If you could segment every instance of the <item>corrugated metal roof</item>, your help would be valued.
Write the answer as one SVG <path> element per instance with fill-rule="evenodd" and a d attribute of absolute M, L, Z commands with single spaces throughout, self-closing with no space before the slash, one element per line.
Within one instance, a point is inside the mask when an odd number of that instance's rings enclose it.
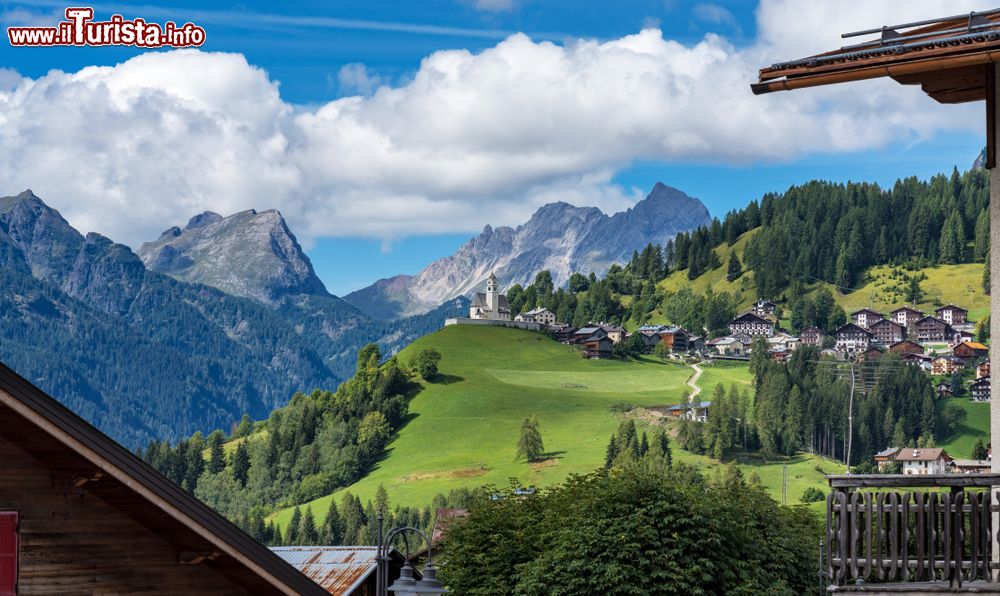
<path fill-rule="evenodd" d="M 376 569 L 376 561 L 377 551 L 376 547 L 354 546 L 337 547 L 331 546 L 289 546 L 270 548 L 274 553 L 332 594 L 339 595 L 348 595 L 364 582 Z"/>

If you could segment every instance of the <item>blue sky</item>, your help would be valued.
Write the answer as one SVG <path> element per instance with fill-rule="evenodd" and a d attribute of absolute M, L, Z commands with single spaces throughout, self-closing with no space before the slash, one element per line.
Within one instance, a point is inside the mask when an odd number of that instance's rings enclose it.
<path fill-rule="evenodd" d="M 210 10 L 201 2 L 172 1 L 169 7 L 135 4 L 95 3 L 98 19 L 118 10 L 128 17 L 195 22 L 206 29 L 208 41 L 202 50 L 242 54 L 250 65 L 265 70 L 269 80 L 278 82 L 281 100 L 301 110 L 314 109 L 339 98 L 359 93 L 358 86 L 346 84 L 341 70 L 347 65 L 364 64 L 366 75 L 378 84 L 398 88 L 411 82 L 426 57 L 444 49 L 465 49 L 475 54 L 491 49 L 514 32 L 525 32 L 534 42 L 549 41 L 562 45 L 583 37 L 603 42 L 634 34 L 644 27 L 660 27 L 664 38 L 692 47 L 710 33 L 721 35 L 737 51 L 752 46 L 758 39 L 757 3 L 743 0 L 700 3 L 675 0 L 639 0 L 628 2 L 513 0 L 436 0 L 428 2 L 385 2 L 214 3 Z M 785 157 L 715 159 L 712 155 L 696 155 L 690 159 L 644 159 L 641 152 L 603 166 L 610 186 L 629 196 L 648 190 L 658 180 L 702 199 L 715 216 L 764 194 L 815 178 L 838 180 L 872 180 L 886 185 L 903 176 L 921 176 L 968 167 L 985 141 L 976 130 L 932 131 L 925 135 L 901 134 L 897 141 L 874 142 L 856 151 L 824 151 L 823 147 L 792 151 Z M 316 270 L 332 292 L 342 294 L 396 273 L 414 273 L 432 260 L 450 253 L 475 231 L 470 226 L 427 225 L 411 234 L 379 231 L 377 227 L 310 233 L 307 245 Z M 56 69 L 72 73 L 90 65 L 116 65 L 144 52 L 119 48 L 4 48 L 0 65 L 32 79 Z M 65 4 L 44 2 L 0 2 L 0 15 L 4 25 L 55 21 Z M 520 217 L 508 214 L 506 224 L 526 220 L 537 204 L 525 204 Z M 161 228 L 185 221 L 190 213 L 175 213 Z M 266 196 L 253 204 L 258 209 L 268 208 Z M 64 212 L 74 213 L 73 206 L 59 205 Z M 931 105 L 927 110 L 948 110 Z"/>

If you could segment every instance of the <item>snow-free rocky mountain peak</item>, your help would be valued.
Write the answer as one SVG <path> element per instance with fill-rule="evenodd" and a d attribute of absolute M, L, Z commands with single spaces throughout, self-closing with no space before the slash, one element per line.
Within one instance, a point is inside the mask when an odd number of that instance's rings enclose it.
<path fill-rule="evenodd" d="M 556 285 L 566 283 L 573 272 L 603 274 L 612 263 L 626 263 L 634 250 L 640 250 L 650 243 L 662 244 L 677 234 L 710 223 L 709 213 L 702 202 L 676 189 L 657 182 L 648 196 L 626 211 L 609 216 L 596 207 L 576 207 L 563 202 L 548 204 L 538 209 L 526 223 L 515 228 L 486 226 L 481 234 L 471 239 L 453 255 L 435 261 L 413 277 L 401 276 L 378 281 L 373 285 L 345 296 L 346 300 L 372 316 L 390 318 L 421 313 L 451 298 L 468 295 L 481 289 L 490 273 L 494 271 L 503 286 L 530 283 L 539 271 L 550 270 Z"/>
<path fill-rule="evenodd" d="M 180 280 L 208 285 L 232 295 L 246 297 L 273 306 L 286 297 L 300 295 L 327 295 L 326 289 L 315 273 L 310 262 L 279 212 L 272 210 L 260 212 L 248 210 L 225 217 L 210 211 L 193 216 L 184 228 L 173 227 L 163 232 L 157 240 L 143 244 L 138 253 L 146 267 Z"/>

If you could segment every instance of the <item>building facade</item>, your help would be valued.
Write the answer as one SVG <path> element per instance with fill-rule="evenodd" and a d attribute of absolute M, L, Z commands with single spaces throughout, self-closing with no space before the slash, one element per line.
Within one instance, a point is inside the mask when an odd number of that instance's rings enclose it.
<path fill-rule="evenodd" d="M 839 328 L 834 332 L 835 342 L 834 350 L 849 355 L 857 354 L 865 351 L 870 347 L 872 340 L 872 335 L 869 331 L 854 323 L 847 323 Z"/>
<path fill-rule="evenodd" d="M 876 322 L 884 318 L 881 314 L 876 311 L 866 308 L 854 312 L 851 315 L 852 322 L 856 325 L 861 327 L 867 329 Z"/>
<path fill-rule="evenodd" d="M 917 334 L 916 338 L 918 342 L 946 342 L 949 335 L 949 325 L 942 320 L 932 316 L 926 316 L 918 321 L 915 325 Z"/>
<path fill-rule="evenodd" d="M 924 316 L 924 312 L 908 307 L 902 307 L 891 312 L 890 315 L 891 320 L 907 329 L 913 325 Z"/>
<path fill-rule="evenodd" d="M 906 332 L 905 327 L 889 319 L 882 319 L 870 325 L 868 329 L 872 334 L 873 342 L 879 345 L 888 346 L 898 343 L 904 339 Z"/>
<path fill-rule="evenodd" d="M 799 337 L 800 341 L 803 345 L 807 345 L 821 347 L 826 334 L 817 327 L 807 327 L 800 332 Z"/>
<path fill-rule="evenodd" d="M 506 295 L 500 293 L 497 278 L 492 272 L 487 280 L 485 292 L 479 292 L 474 295 L 469 313 L 469 319 L 511 321 L 511 313 Z"/>
<path fill-rule="evenodd" d="M 967 323 L 968 310 L 953 304 L 949 304 L 940 308 L 936 309 L 935 313 L 938 318 L 950 325 L 959 325 Z"/>
<path fill-rule="evenodd" d="M 517 321 L 534 322 L 549 326 L 555 325 L 556 321 L 555 314 L 543 307 L 539 307 L 526 312 L 516 315 L 514 320 Z"/>
<path fill-rule="evenodd" d="M 753 337 L 769 337 L 773 335 L 774 331 L 774 324 L 770 321 L 759 316 L 753 313 L 748 312 L 741 315 L 732 320 L 728 325 L 731 335 L 744 334 Z"/>

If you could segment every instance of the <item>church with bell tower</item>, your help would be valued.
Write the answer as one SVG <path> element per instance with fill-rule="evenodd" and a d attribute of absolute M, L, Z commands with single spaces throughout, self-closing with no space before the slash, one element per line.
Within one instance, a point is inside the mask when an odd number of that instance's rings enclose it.
<path fill-rule="evenodd" d="M 474 295 L 469 314 L 469 319 L 505 321 L 511 321 L 511 314 L 506 295 L 500 293 L 498 281 L 495 275 L 492 271 L 487 280 L 485 292 L 479 292 Z"/>

